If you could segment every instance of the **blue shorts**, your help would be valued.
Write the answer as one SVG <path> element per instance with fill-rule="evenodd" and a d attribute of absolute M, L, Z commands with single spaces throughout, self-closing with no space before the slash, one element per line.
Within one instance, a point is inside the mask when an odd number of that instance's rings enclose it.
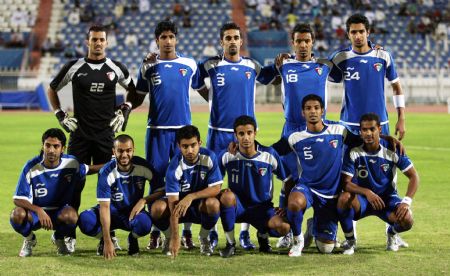
<path fill-rule="evenodd" d="M 132 231 L 130 222 L 129 217 L 131 210 L 129 211 L 123 212 L 125 211 L 120 211 L 111 206 L 110 209 L 110 229 L 112 230 L 119 229 L 127 231 Z M 90 209 L 96 214 L 97 223 L 100 227 L 101 230 L 101 224 L 99 210 L 100 212 L 100 206 L 98 205 Z M 141 214 L 142 213 L 146 215 L 150 218 L 150 215 L 147 211 L 143 210 L 139 213 Z"/>
<path fill-rule="evenodd" d="M 350 125 L 345 124 L 350 131 L 354 134 L 359 136 L 360 134 L 360 126 Z M 387 123 L 383 125 L 381 125 L 381 133 L 385 135 L 390 135 L 389 126 L 389 124 Z"/>
<path fill-rule="evenodd" d="M 395 193 L 390 195 L 381 197 L 386 207 L 382 210 L 374 210 L 372 206 L 368 201 L 366 197 L 358 194 L 357 197 L 360 204 L 360 213 L 355 215 L 355 221 L 365 217 L 369 216 L 374 215 L 386 222 L 388 222 L 388 218 L 391 213 L 395 211 L 396 206 L 401 203 L 402 199 L 397 195 L 399 194 Z"/>
<path fill-rule="evenodd" d="M 326 198 L 319 196 L 313 192 L 312 192 L 310 188 L 305 185 L 301 184 L 297 184 L 292 190 L 291 192 L 300 192 L 305 196 L 307 203 L 306 209 L 312 207 L 314 211 L 313 218 L 313 234 L 315 238 L 320 238 L 326 240 L 336 240 L 338 220 L 337 209 L 337 198 Z"/>
<path fill-rule="evenodd" d="M 230 142 L 236 141 L 235 137 L 234 132 L 230 132 L 212 129 L 210 128 L 208 129 L 207 142 L 207 148 L 211 150 L 217 155 L 222 151 L 228 148 Z"/>
<path fill-rule="evenodd" d="M 201 224 L 201 214 L 199 208 L 200 204 L 204 199 L 193 200 L 186 213 L 185 216 L 180 218 L 179 219 L 179 223 L 183 223 L 188 222 L 197 224 Z"/>
<path fill-rule="evenodd" d="M 165 174 L 169 164 L 170 159 L 179 151 L 177 145 L 175 136 L 177 131 L 176 129 L 157 129 L 147 128 L 146 137 L 146 159 L 153 171 L 153 177 L 151 181 L 151 186 L 153 190 L 160 188 L 165 186 L 164 181 Z"/>
<path fill-rule="evenodd" d="M 266 203 L 245 207 L 239 199 L 237 195 L 235 195 L 236 201 L 236 222 L 240 223 L 245 222 L 250 224 L 256 228 L 259 231 L 264 233 L 268 231 L 268 223 L 271 218 L 275 215 L 275 210 L 271 201 Z"/>

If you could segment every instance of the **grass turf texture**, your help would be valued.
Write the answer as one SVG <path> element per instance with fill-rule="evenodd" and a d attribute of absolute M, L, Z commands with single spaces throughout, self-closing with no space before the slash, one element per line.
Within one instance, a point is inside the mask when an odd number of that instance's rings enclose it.
<path fill-rule="evenodd" d="M 322 255 L 313 247 L 304 250 L 303 256 L 299 258 L 288 258 L 286 250 L 278 250 L 274 248 L 276 253 L 268 255 L 244 251 L 238 248 L 237 256 L 229 259 L 221 259 L 216 252 L 211 258 L 200 256 L 198 248 L 190 252 L 183 250 L 177 259 L 173 261 L 156 250 L 149 252 L 144 249 L 148 241 L 148 237 L 140 239 L 141 256 L 137 257 L 126 256 L 126 250 L 118 252 L 118 256 L 110 263 L 95 255 L 97 241 L 78 232 L 76 253 L 70 257 L 57 257 L 53 246 L 50 241 L 51 232 L 42 230 L 36 231 L 38 243 L 34 249 L 32 257 L 24 259 L 17 257 L 22 244 L 22 237 L 13 231 L 9 223 L 9 214 L 13 207 L 12 198 L 20 171 L 27 160 L 38 153 L 40 145 L 40 138 L 45 129 L 59 126 L 51 113 L 21 113 L 0 113 L 0 128 L 3 132 L 0 136 L 0 181 L 2 188 L 0 192 L 2 200 L 0 206 L 0 274 L 23 274 L 29 272 L 38 275 L 44 274 L 121 275 L 156 273 L 165 274 L 337 274 L 378 274 L 395 273 L 400 275 L 421 274 L 450 274 L 449 264 L 450 256 L 450 225 L 448 217 L 450 208 L 448 181 L 450 174 L 450 146 L 448 138 L 450 131 L 450 116 L 446 114 L 407 114 L 407 133 L 404 144 L 420 175 L 421 182 L 413 204 L 415 223 L 412 230 L 403 234 L 403 238 L 411 244 L 409 249 L 401 249 L 395 253 L 385 251 L 384 223 L 375 217 L 366 218 L 358 223 L 358 249 L 353 257 L 339 254 L 341 250 L 335 250 L 336 254 Z M 282 113 L 258 113 L 259 127 L 258 141 L 267 145 L 277 140 L 282 127 Z M 137 155 L 144 156 L 145 113 L 133 113 L 129 122 L 127 132 L 135 138 Z M 84 210 L 95 205 L 96 176 L 88 176 L 80 210 Z M 192 122 L 201 128 L 202 138 L 206 142 L 207 113 L 194 113 Z M 407 178 L 399 174 L 399 192 L 403 197 L 407 184 Z M 126 232 L 118 230 L 117 233 L 123 248 L 126 249 Z M 277 179 L 274 191 L 274 201 L 277 202 L 280 183 Z M 224 246 L 225 239 L 219 224 L 220 240 L 219 248 Z M 256 230 L 251 229 L 252 240 L 256 243 Z M 193 225 L 193 235 L 197 236 L 199 226 Z M 329 114 L 331 119 L 336 119 L 338 114 Z M 238 238 L 239 225 L 236 225 L 236 238 Z M 271 239 L 272 246 L 275 247 L 276 239 Z M 306 217 L 311 216 L 311 211 L 307 211 Z M 341 230 L 338 235 L 342 239 Z"/>

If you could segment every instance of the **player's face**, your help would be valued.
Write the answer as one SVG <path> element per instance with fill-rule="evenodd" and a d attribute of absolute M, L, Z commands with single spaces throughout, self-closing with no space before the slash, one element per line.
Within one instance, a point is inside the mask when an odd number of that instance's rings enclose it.
<path fill-rule="evenodd" d="M 256 132 L 253 125 L 249 124 L 245 125 L 243 125 L 237 126 L 235 135 L 237 139 L 239 144 L 239 148 L 242 150 L 247 149 L 254 147 Z"/>
<path fill-rule="evenodd" d="M 378 144 L 379 142 L 381 130 L 381 126 L 377 125 L 376 121 L 372 120 L 373 121 L 362 121 L 360 127 L 360 131 L 361 137 L 366 145 L 371 145 Z"/>
<path fill-rule="evenodd" d="M 92 32 L 92 30 L 89 34 L 89 38 L 86 42 L 88 49 L 88 56 L 91 58 L 103 58 L 105 55 L 105 50 L 107 46 L 108 45 L 106 36 L 106 32 Z"/>
<path fill-rule="evenodd" d="M 113 151 L 113 153 L 121 170 L 127 170 L 130 168 L 131 164 L 131 160 L 134 154 L 134 146 L 131 140 L 129 140 L 125 142 L 115 141 Z"/>
<path fill-rule="evenodd" d="M 322 116 L 324 112 L 323 108 L 320 106 L 320 102 L 315 100 L 311 100 L 306 102 L 302 112 L 305 119 L 308 123 L 315 124 L 321 121 Z"/>
<path fill-rule="evenodd" d="M 58 138 L 54 137 L 49 137 L 45 140 L 44 141 L 43 146 L 43 150 L 44 164 L 47 166 L 54 166 L 59 164 L 60 158 L 63 153 L 65 149 L 65 147 L 63 147 L 61 142 Z"/>
<path fill-rule="evenodd" d="M 176 35 L 170 31 L 165 31 L 160 34 L 160 35 L 156 40 L 156 42 L 161 53 L 162 52 L 163 52 L 167 54 L 174 53 L 176 50 L 176 44 L 177 42 Z"/>
<path fill-rule="evenodd" d="M 301 33 L 297 32 L 294 34 L 294 38 L 292 42 L 296 56 L 300 61 L 307 61 L 311 59 L 312 50 L 313 46 L 313 42 L 312 38 L 311 33 Z"/>
<path fill-rule="evenodd" d="M 349 29 L 348 36 L 351 42 L 353 47 L 357 48 L 361 48 L 367 45 L 367 40 L 369 35 L 369 31 L 367 30 L 366 29 L 364 24 L 363 23 L 360 23 L 356 24 L 351 24 Z"/>
<path fill-rule="evenodd" d="M 201 140 L 200 142 L 197 137 L 193 137 L 189 139 L 181 139 L 179 144 L 178 145 L 185 160 L 189 163 L 194 163 L 197 161 L 200 148 L 201 144 Z"/>
<path fill-rule="evenodd" d="M 221 41 L 221 45 L 223 48 L 224 54 L 227 55 L 231 56 L 235 56 L 240 54 L 240 46 L 241 48 L 243 42 L 241 38 L 239 30 L 231 29 L 230 30 L 226 30 L 224 33 L 223 39 Z"/>

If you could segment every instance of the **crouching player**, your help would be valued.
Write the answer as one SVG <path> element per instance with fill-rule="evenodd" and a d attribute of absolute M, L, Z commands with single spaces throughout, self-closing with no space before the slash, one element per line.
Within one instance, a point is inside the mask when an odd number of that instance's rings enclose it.
<path fill-rule="evenodd" d="M 134 141 L 129 135 L 120 135 L 115 138 L 114 142 L 113 153 L 115 157 L 100 170 L 97 187 L 97 195 L 98 205 L 80 214 L 79 225 L 81 231 L 88 236 L 97 237 L 101 239 L 97 250 L 97 255 L 103 255 L 105 259 L 111 259 L 116 255 L 113 243 L 110 234 L 110 230 L 119 229 L 130 231 L 128 238 L 128 255 L 137 255 L 139 252 L 139 247 L 137 239 L 150 233 L 152 223 L 149 212 L 142 211 L 145 204 L 150 202 L 162 196 L 164 191 L 158 191 L 143 199 L 144 190 L 146 181 L 150 181 L 153 175 L 145 160 L 134 155 Z"/>
<path fill-rule="evenodd" d="M 215 154 L 211 151 L 201 147 L 201 142 L 199 130 L 194 126 L 188 125 L 179 129 L 176 134 L 176 138 L 177 144 L 180 150 L 171 160 L 166 175 L 166 181 L 165 188 L 167 198 L 156 201 L 151 208 L 151 214 L 156 226 L 164 232 L 166 239 L 163 248 L 163 253 L 176 258 L 180 247 L 179 222 L 188 222 L 201 224 L 201 228 L 199 236 L 200 244 L 200 251 L 202 255 L 210 256 L 213 251 L 208 235 L 210 230 L 217 222 L 219 218 L 220 204 L 216 197 L 220 192 L 221 185 L 223 181 L 217 162 Z"/>
<path fill-rule="evenodd" d="M 398 251 L 397 233 L 408 231 L 413 225 L 412 213 L 410 207 L 419 183 L 419 177 L 409 158 L 393 149 L 386 140 L 380 137 L 381 129 L 379 116 L 373 113 L 369 113 L 362 116 L 360 120 L 360 134 L 365 144 L 353 148 L 345 155 L 342 171 L 342 179 L 345 192 L 340 195 L 338 202 L 338 212 L 341 224 L 347 241 L 344 254 L 352 255 L 356 247 L 352 220 L 358 220 L 367 216 L 376 215 L 390 225 L 387 229 L 387 250 Z M 396 187 L 396 171 L 397 167 L 406 175 L 409 180 L 406 195 L 402 200 L 399 196 Z"/>
<path fill-rule="evenodd" d="M 68 205 L 72 200 L 76 183 L 84 180 L 87 173 L 96 173 L 101 166 L 89 166 L 79 163 L 73 156 L 64 154 L 66 138 L 62 130 L 55 128 L 46 130 L 42 136 L 42 149 L 40 154 L 27 162 L 20 176 L 14 197 L 14 203 L 17 207 L 11 213 L 10 222 L 15 231 L 25 237 L 22 248 L 19 254 L 20 257 L 27 257 L 32 255 L 32 249 L 37 243 L 36 237 L 33 231 L 42 228 L 46 230 L 55 230 L 52 239 L 57 248 L 57 255 L 70 255 L 63 238 L 76 228 L 78 217 L 76 210 Z"/>
<path fill-rule="evenodd" d="M 256 121 L 251 117 L 244 115 L 237 118 L 234 123 L 234 133 L 238 142 L 238 149 L 235 155 L 226 151 L 220 155 L 219 162 L 221 170 L 223 174 L 228 173 L 229 188 L 223 191 L 220 196 L 221 212 L 221 218 L 227 241 L 226 246 L 219 254 L 223 257 L 229 257 L 235 254 L 236 246 L 234 231 L 234 224 L 237 222 L 245 222 L 254 226 L 258 231 L 257 236 L 261 252 L 270 252 L 269 235 L 276 236 L 286 235 L 290 229 L 289 223 L 280 216 L 282 212 L 277 213 L 272 203 L 273 189 L 273 173 L 284 182 L 290 181 L 290 177 L 286 177 L 285 171 L 281 161 L 274 149 L 260 145 L 255 141 L 256 135 Z"/>

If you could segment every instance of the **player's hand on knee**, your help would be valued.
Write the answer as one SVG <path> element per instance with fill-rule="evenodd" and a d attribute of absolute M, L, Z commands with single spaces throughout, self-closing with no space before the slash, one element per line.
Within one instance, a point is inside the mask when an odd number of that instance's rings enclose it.
<path fill-rule="evenodd" d="M 41 209 L 37 212 L 38 218 L 42 228 L 46 230 L 52 230 L 53 228 L 52 222 L 51 219 L 46 212 L 42 209 Z"/>
<path fill-rule="evenodd" d="M 78 122 L 76 118 L 72 117 L 66 112 L 60 109 L 59 109 L 55 111 L 55 115 L 57 118 L 61 126 L 65 131 L 70 132 L 74 132 L 78 127 Z"/>
<path fill-rule="evenodd" d="M 383 200 L 376 194 L 371 191 L 369 191 L 366 195 L 366 197 L 369 202 L 372 206 L 374 210 L 381 210 L 385 208 L 385 205 Z"/>
<path fill-rule="evenodd" d="M 404 220 L 407 215 L 409 211 L 410 206 L 408 204 L 404 203 L 400 203 L 397 207 L 395 211 L 395 214 L 398 221 L 400 221 Z"/>
<path fill-rule="evenodd" d="M 147 201 L 143 198 L 139 200 L 133 208 L 131 212 L 129 217 L 129 221 L 131 221 L 136 215 L 140 213 L 143 208 L 145 207 L 146 202 Z"/>

